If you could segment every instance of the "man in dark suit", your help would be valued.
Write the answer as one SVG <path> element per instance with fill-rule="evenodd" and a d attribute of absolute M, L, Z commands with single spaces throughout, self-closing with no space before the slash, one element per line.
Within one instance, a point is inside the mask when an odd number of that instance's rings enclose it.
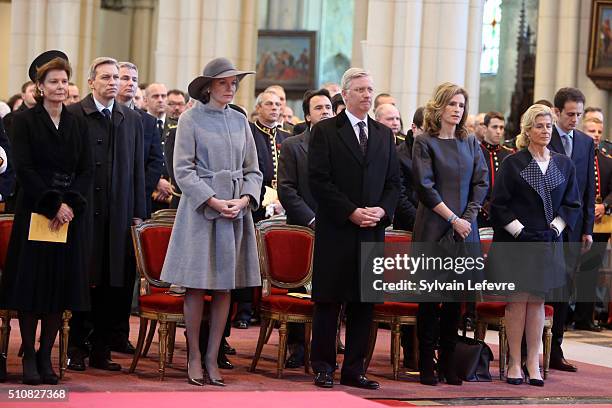
<path fill-rule="evenodd" d="M 145 188 L 147 211 L 147 219 L 151 216 L 152 200 L 151 196 L 156 187 L 161 176 L 164 163 L 160 137 L 158 131 L 155 118 L 143 110 L 138 108 L 134 104 L 134 98 L 138 84 L 138 70 L 136 65 L 130 62 L 120 62 L 119 75 L 120 84 L 117 96 L 117 101 L 137 112 L 140 116 L 143 128 L 143 137 L 145 172 Z"/>
<path fill-rule="evenodd" d="M 583 250 L 589 249 L 593 241 L 592 235 L 594 219 L 595 199 L 595 187 L 593 166 L 594 160 L 594 144 L 591 138 L 575 128 L 583 113 L 585 98 L 582 92 L 575 88 L 560 88 L 554 96 L 554 112 L 558 119 L 554 126 L 549 148 L 555 152 L 565 154 L 570 157 L 575 166 L 577 182 L 581 199 L 582 216 L 573 228 L 564 230 L 564 241 L 571 243 L 582 243 Z M 551 303 L 554 308 L 553 325 L 552 332 L 553 336 L 550 363 L 550 368 L 566 371 L 574 372 L 578 369 L 565 359 L 561 347 L 563 339 L 564 328 L 568 311 L 568 301 Z M 580 252 L 572 245 L 572 250 L 566 258 L 567 267 L 570 273 L 574 272 L 578 263 Z"/>
<path fill-rule="evenodd" d="M 110 349 L 113 331 L 130 310 L 135 278 L 135 267 L 134 256 L 131 250 L 130 227 L 140 223 L 146 216 L 143 129 L 141 115 L 115 101 L 119 85 L 119 65 L 113 58 L 101 57 L 94 60 L 90 68 L 88 82 L 92 92 L 78 103 L 66 108 L 72 113 L 84 118 L 87 123 L 95 162 L 94 187 L 88 200 L 92 205 L 88 207 L 93 213 L 93 241 L 90 267 L 92 332 L 90 337 L 92 346 L 89 362 L 91 367 L 118 372 L 122 367 L 111 360 Z M 76 339 L 76 344 L 83 343 L 84 339 Z"/>
<path fill-rule="evenodd" d="M 306 130 L 301 134 L 287 138 L 282 144 L 279 158 L 278 177 L 278 197 L 286 213 L 288 224 L 305 226 L 314 229 L 316 204 L 311 192 L 308 180 L 308 146 L 310 139 L 310 128 L 322 120 L 332 117 L 330 93 L 325 89 L 306 91 L 303 98 L 302 107 L 307 126 Z M 289 324 L 288 329 L 288 346 L 290 350 L 290 354 L 285 367 L 292 368 L 300 367 L 304 362 L 304 324 Z"/>
<path fill-rule="evenodd" d="M 312 128 L 308 156 L 310 188 L 317 203 L 312 298 L 315 303 L 311 359 L 315 377 L 315 385 L 328 388 L 334 385 L 333 373 L 336 365 L 336 333 L 338 316 L 342 302 L 347 302 L 346 346 L 340 381 L 344 385 L 377 390 L 379 383 L 366 379 L 364 365 L 374 304 L 360 302 L 360 244 L 364 242 L 384 242 L 384 228 L 389 225 L 398 200 L 400 187 L 399 168 L 393 135 L 390 129 L 368 117 L 368 112 L 372 105 L 373 83 L 369 74 L 361 68 L 350 68 L 342 77 L 342 93 L 347 110 L 333 118 L 322 121 Z"/>

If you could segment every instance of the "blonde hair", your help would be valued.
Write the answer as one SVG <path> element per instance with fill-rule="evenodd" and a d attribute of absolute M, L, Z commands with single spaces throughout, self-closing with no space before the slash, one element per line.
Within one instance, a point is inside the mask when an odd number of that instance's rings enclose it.
<path fill-rule="evenodd" d="M 553 116 L 552 110 L 548 106 L 540 104 L 534 104 L 528 108 L 526 112 L 522 115 L 520 127 L 521 127 L 521 133 L 517 136 L 516 141 L 516 145 L 517 149 L 524 149 L 528 147 L 530 142 L 529 143 L 528 132 L 532 129 L 536 119 L 540 116 L 549 116 L 552 122 Z"/>
<path fill-rule="evenodd" d="M 459 123 L 456 127 L 455 136 L 461 139 L 467 138 L 468 132 L 465 123 L 468 115 L 469 105 L 469 99 L 467 91 L 463 88 L 455 84 L 449 82 L 445 82 L 437 86 L 434 91 L 432 99 L 429 100 L 425 106 L 424 115 L 423 127 L 426 132 L 433 136 L 438 136 L 441 129 L 441 118 L 444 110 L 454 96 L 460 94 L 464 96 L 465 100 L 465 104 L 463 114 Z"/>

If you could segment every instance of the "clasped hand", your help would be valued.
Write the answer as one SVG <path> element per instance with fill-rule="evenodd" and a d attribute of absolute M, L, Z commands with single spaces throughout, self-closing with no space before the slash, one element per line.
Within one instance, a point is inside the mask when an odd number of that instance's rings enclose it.
<path fill-rule="evenodd" d="M 462 218 L 457 218 L 452 224 L 452 226 L 454 230 L 457 234 L 459 236 L 463 239 L 467 238 L 471 232 L 471 223 L 466 220 Z"/>
<path fill-rule="evenodd" d="M 355 209 L 353 213 L 349 217 L 350 221 L 362 228 L 370 227 L 374 227 L 385 215 L 385 211 L 380 207 L 367 207 L 363 208 L 359 208 Z"/>
<path fill-rule="evenodd" d="M 69 205 L 62 203 L 55 217 L 49 221 L 49 228 L 53 231 L 59 230 L 62 225 L 71 221 L 74 217 L 73 211 Z"/>
<path fill-rule="evenodd" d="M 212 197 L 207 201 L 207 205 L 220 213 L 222 217 L 230 219 L 236 218 L 242 209 L 248 206 L 249 202 L 249 199 L 246 195 L 238 199 L 222 200 Z"/>

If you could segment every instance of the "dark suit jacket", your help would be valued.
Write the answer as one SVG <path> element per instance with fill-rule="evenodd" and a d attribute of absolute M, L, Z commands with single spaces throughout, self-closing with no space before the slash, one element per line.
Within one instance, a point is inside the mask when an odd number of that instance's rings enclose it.
<path fill-rule="evenodd" d="M 162 169 L 164 164 L 160 140 L 156 126 L 156 121 L 154 117 L 143 110 L 137 108 L 133 108 L 140 116 L 143 128 L 143 141 L 144 153 L 146 209 L 147 218 L 150 217 L 152 200 L 151 196 L 157 185 L 162 173 Z"/>
<path fill-rule="evenodd" d="M 598 149 L 597 154 L 599 173 L 599 182 L 601 190 L 600 193 L 603 203 L 612 209 L 612 157 L 607 155 L 600 149 Z"/>
<path fill-rule="evenodd" d="M 572 154 L 571 159 L 576 169 L 576 176 L 579 193 L 581 200 L 582 217 L 580 217 L 574 229 L 568 232 L 567 238 L 571 242 L 580 242 L 582 234 L 592 235 L 594 219 L 595 191 L 593 162 L 594 164 L 594 144 L 591 138 L 578 130 L 574 130 Z M 553 126 L 553 131 L 549 147 L 553 151 L 564 154 L 565 152 L 560 136 L 555 126 Z"/>
<path fill-rule="evenodd" d="M 412 135 L 409 135 L 397 148 L 397 154 L 400 167 L 400 177 L 401 183 L 400 196 L 393 221 L 393 227 L 396 229 L 411 231 L 413 230 L 418 203 L 418 198 L 414 189 L 414 180 L 412 174 Z"/>
<path fill-rule="evenodd" d="M 337 116 L 319 122 L 311 131 L 308 159 L 310 188 L 317 203 L 313 276 L 313 300 L 320 302 L 360 302 L 360 244 L 364 242 L 384 242 L 384 228 L 389 225 L 397 204 L 400 189 L 399 168 L 392 131 L 373 119 L 368 118 L 368 144 L 365 158 L 362 153 L 356 135 L 346 114 L 342 112 Z M 350 221 L 349 216 L 358 208 L 377 206 L 383 208 L 387 216 L 375 227 L 361 228 Z"/>
<path fill-rule="evenodd" d="M 315 217 L 316 203 L 311 193 L 308 178 L 308 146 L 310 138 L 310 131 L 308 128 L 304 133 L 287 138 L 282 144 L 279 158 L 278 177 L 278 191 L 279 199 L 286 212 L 288 224 L 307 226 Z"/>
<path fill-rule="evenodd" d="M 104 283 L 120 287 L 132 282 L 126 281 L 133 278 L 133 271 L 126 268 L 126 260 L 129 255 L 130 233 L 133 218 L 146 218 L 143 133 L 142 122 L 139 114 L 115 101 L 112 113 L 112 124 L 99 112 L 91 93 L 78 103 L 71 105 L 66 109 L 86 121 L 95 164 L 94 181 L 94 188 L 88 201 L 92 204 L 87 208 L 93 211 L 93 249 L 90 276 L 92 285 Z M 102 271 L 105 264 L 109 270 Z"/>
<path fill-rule="evenodd" d="M 2 201 L 5 201 L 12 195 L 15 184 L 15 172 L 12 164 L 11 155 L 11 150 L 9 141 L 3 126 L 2 121 L 0 121 L 0 146 L 5 150 L 7 158 L 7 167 L 5 172 L 0 175 L 0 193 L 2 196 Z"/>

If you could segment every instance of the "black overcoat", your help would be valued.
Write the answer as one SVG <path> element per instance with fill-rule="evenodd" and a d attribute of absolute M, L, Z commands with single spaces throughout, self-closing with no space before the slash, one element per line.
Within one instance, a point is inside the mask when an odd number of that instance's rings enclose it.
<path fill-rule="evenodd" d="M 91 243 L 88 195 L 92 186 L 93 168 L 91 149 L 84 120 L 70 113 L 63 106 L 58 129 L 41 103 L 32 108 L 16 114 L 13 119 L 12 161 L 21 187 L 18 193 L 14 221 L 8 251 L 6 268 L 2 277 L 2 302 L 5 307 L 16 310 L 38 312 L 59 312 L 65 310 L 87 310 L 89 306 L 89 278 L 86 268 Z M 31 213 L 39 213 L 50 219 L 54 218 L 62 203 L 68 204 L 76 215 L 68 225 L 67 243 L 53 243 L 28 240 Z"/>
<path fill-rule="evenodd" d="M 130 232 L 133 218 L 146 218 L 143 131 L 140 115 L 131 109 L 114 101 L 112 115 L 112 124 L 98 111 L 91 93 L 81 101 L 68 107 L 68 110 L 86 121 L 95 164 L 94 181 L 90 209 L 93 213 L 93 247 L 90 267 L 92 284 L 105 284 L 117 287 L 121 287 L 127 284 L 126 279 L 131 279 L 133 271 L 126 271 L 126 258 L 130 253 L 132 247 Z"/>
<path fill-rule="evenodd" d="M 397 204 L 400 190 L 399 169 L 393 135 L 390 129 L 368 117 L 368 144 L 366 156 L 362 154 L 356 135 L 346 114 L 342 112 L 338 116 L 321 121 L 312 128 L 308 156 L 310 188 L 317 203 L 313 276 L 313 300 L 321 302 L 360 302 L 360 244 L 364 242 L 384 242 L 384 228 L 389 225 Z M 383 208 L 387 215 L 376 227 L 361 228 L 350 221 L 349 216 L 358 208 L 376 206 Z"/>

